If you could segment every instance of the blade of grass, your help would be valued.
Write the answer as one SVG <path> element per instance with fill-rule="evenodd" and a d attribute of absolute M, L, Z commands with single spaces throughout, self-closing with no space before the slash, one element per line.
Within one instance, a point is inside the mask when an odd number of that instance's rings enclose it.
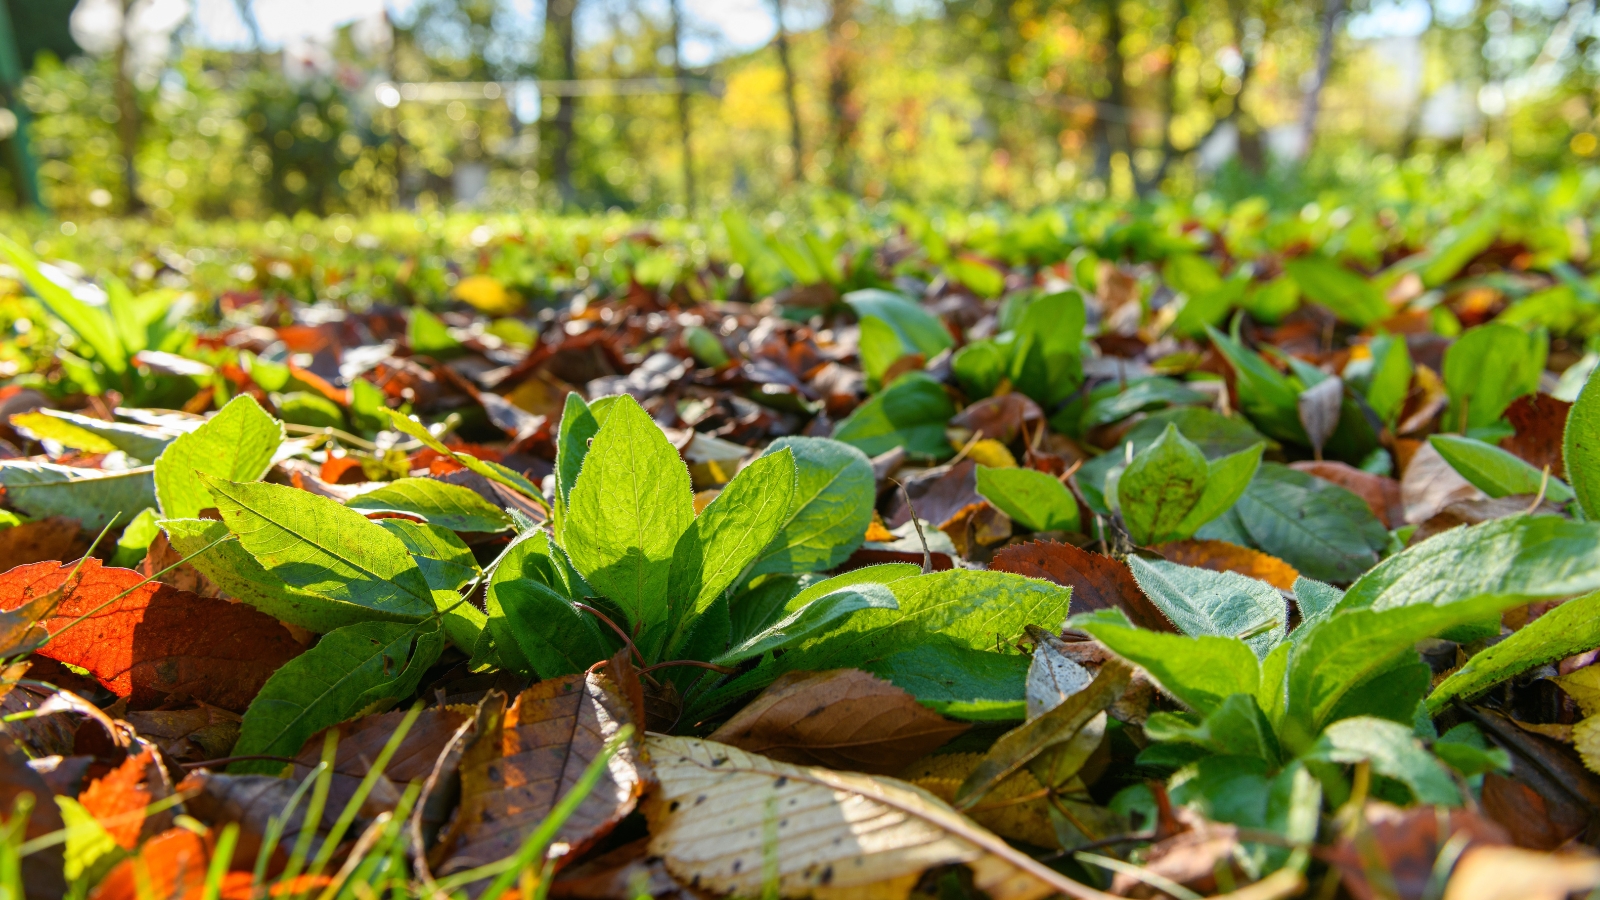
<path fill-rule="evenodd" d="M 310 848 L 310 843 L 317 835 L 330 786 L 336 755 L 339 733 L 336 728 L 330 728 L 326 733 L 321 758 L 323 769 L 318 775 L 300 832 L 297 836 L 288 866 L 277 880 L 277 884 L 292 884 L 301 871 Z"/>
<path fill-rule="evenodd" d="M 406 735 L 422 711 L 422 703 L 419 699 L 411 708 L 385 744 L 383 748 L 345 807 L 323 844 L 309 871 L 312 876 L 319 875 L 330 860 L 345 832 L 349 827 Z"/>
<path fill-rule="evenodd" d="M 324 772 L 331 769 L 331 763 L 320 761 L 296 788 L 280 815 L 269 816 L 268 822 L 253 870 L 252 881 L 252 898 L 260 897 L 267 886 L 266 877 L 267 866 L 279 843 L 283 829 L 307 791 L 311 789 Z"/>
<path fill-rule="evenodd" d="M 201 900 L 219 900 L 223 879 L 227 875 L 239 834 L 239 827 L 237 823 L 229 823 L 224 828 L 219 837 L 207 870 L 206 879 Z"/>

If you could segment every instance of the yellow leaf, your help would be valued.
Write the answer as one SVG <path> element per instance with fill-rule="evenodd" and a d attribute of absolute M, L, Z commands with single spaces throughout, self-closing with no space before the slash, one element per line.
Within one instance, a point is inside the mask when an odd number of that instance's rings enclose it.
<path fill-rule="evenodd" d="M 968 452 L 968 456 L 981 465 L 996 468 L 1013 468 L 1018 466 L 1014 456 L 1004 444 L 997 440 L 989 438 L 985 438 L 976 442 Z"/>
<path fill-rule="evenodd" d="M 1595 772 L 1600 773 L 1600 716 L 1590 716 L 1573 726 L 1571 734 L 1573 743 L 1586 767 Z"/>
<path fill-rule="evenodd" d="M 1600 666 L 1587 666 L 1570 674 L 1553 679 L 1579 706 L 1585 716 L 1593 716 L 1600 712 Z"/>
<path fill-rule="evenodd" d="M 960 814 L 932 794 L 899 780 L 782 763 L 722 744 L 690 738 L 650 735 L 647 740 L 659 787 L 646 809 L 652 835 L 649 848 L 677 878 L 722 895 L 762 896 L 766 885 L 775 884 L 781 896 L 837 900 L 841 897 L 903 900 L 924 869 L 949 864 L 966 864 L 973 872 L 974 885 L 994 900 L 1037 900 L 1055 893 L 1100 900 L 1109 896 L 1051 871 Z"/>
<path fill-rule="evenodd" d="M 501 316 L 516 313 L 522 309 L 523 301 L 520 296 L 508 290 L 499 280 L 487 275 L 473 275 L 458 282 L 453 292 L 454 297 L 489 315 Z"/>
<path fill-rule="evenodd" d="M 1050 820 L 1042 785 L 1030 772 L 1023 770 L 1002 781 L 986 795 L 984 804 L 968 812 L 972 819 L 1005 838 L 1044 847 L 1059 847 L 1058 839 Z M 983 757 L 976 753 L 956 753 L 926 757 L 901 774 L 906 780 L 947 802 L 952 801 L 958 788 Z"/>

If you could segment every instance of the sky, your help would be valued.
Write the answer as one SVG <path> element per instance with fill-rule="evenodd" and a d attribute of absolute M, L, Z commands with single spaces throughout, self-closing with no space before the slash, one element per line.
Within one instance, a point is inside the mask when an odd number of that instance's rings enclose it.
<path fill-rule="evenodd" d="M 776 31 L 770 0 L 684 0 L 691 37 L 685 41 L 685 61 L 691 65 L 703 65 L 724 54 L 748 51 L 769 43 Z M 400 21 L 416 0 L 253 0 L 264 40 L 273 48 L 300 38 L 329 33 L 333 28 L 380 12 L 387 6 Z M 1370 39 L 1421 34 L 1431 23 L 1432 11 L 1428 0 L 1375 0 L 1365 12 L 1351 17 L 1347 26 L 1352 37 Z M 195 0 L 197 35 L 205 44 L 222 47 L 244 47 L 250 37 L 237 11 L 236 0 Z M 511 0 L 513 14 L 532 20 L 542 14 L 542 0 Z M 789 22 L 791 29 L 816 26 L 803 11 Z M 1471 0 L 1442 0 L 1440 11 L 1465 5 L 1470 10 Z M 646 1 L 652 6 L 666 7 L 664 0 Z M 587 28 L 601 28 L 599 21 L 591 21 Z"/>

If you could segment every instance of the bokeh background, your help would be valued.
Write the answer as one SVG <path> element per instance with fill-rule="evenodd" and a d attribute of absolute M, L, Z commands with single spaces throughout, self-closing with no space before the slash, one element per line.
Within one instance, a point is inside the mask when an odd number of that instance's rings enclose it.
<path fill-rule="evenodd" d="M 1064 201 L 1173 196 L 1312 198 L 1324 186 L 1456 181 L 1480 194 L 1500 181 L 1584 166 L 1596 153 L 1597 15 L 1591 0 L 388 0 L 4 0 L 9 21 L 1 34 L 0 205 L 41 207 L 63 220 L 141 214 L 160 226 L 182 220 L 466 209 L 601 211 L 662 218 L 731 206 L 778 213 L 844 196 L 930 208 L 1034 207 Z"/>

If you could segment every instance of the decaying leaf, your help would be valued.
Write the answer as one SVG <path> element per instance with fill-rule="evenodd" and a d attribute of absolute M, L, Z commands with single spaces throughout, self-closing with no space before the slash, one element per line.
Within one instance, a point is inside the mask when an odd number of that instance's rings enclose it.
<path fill-rule="evenodd" d="M 1004 779 L 989 792 L 984 803 L 966 811 L 967 817 L 1004 838 L 1046 848 L 1058 846 L 1058 839 L 1051 822 L 1045 788 L 1030 772 L 1022 770 Z M 960 787 L 984 756 L 977 753 L 945 753 L 927 757 L 898 773 L 897 777 L 936 796 L 947 803 L 952 803 Z"/>
<path fill-rule="evenodd" d="M 145 810 L 150 804 L 171 794 L 172 788 L 154 750 L 147 748 L 141 752 L 129 755 L 125 761 L 106 775 L 90 784 L 78 797 L 79 802 L 106 830 L 121 847 L 130 850 L 137 846 L 142 836 L 149 837 L 164 831 L 173 821 L 169 810 L 146 817 Z"/>
<path fill-rule="evenodd" d="M 1387 528 L 1396 528 L 1405 523 L 1400 483 L 1392 478 L 1369 473 L 1343 462 L 1325 460 L 1294 462 L 1290 467 L 1345 488 L 1359 496 Z"/>
<path fill-rule="evenodd" d="M 51 792 L 46 782 L 28 763 L 28 758 L 7 735 L 0 734 L 0 808 L 10 813 L 21 794 L 30 794 L 33 799 L 33 810 L 24 832 L 25 839 L 33 840 L 62 829 L 64 824 L 57 805 L 51 801 Z M 55 845 L 23 858 L 20 866 L 26 897 L 59 897 L 65 893 L 66 886 L 63 875 L 64 854 L 61 845 Z"/>
<path fill-rule="evenodd" d="M 1543 393 L 1526 395 L 1512 402 L 1506 411 L 1505 417 L 1515 430 L 1513 435 L 1501 440 L 1500 446 L 1539 469 L 1549 466 L 1552 478 L 1566 479 L 1566 470 L 1563 457 L 1563 444 L 1564 430 L 1572 404 Z"/>
<path fill-rule="evenodd" d="M 1506 837 L 1498 826 L 1474 813 L 1460 808 L 1446 811 L 1425 806 L 1402 809 L 1386 803 L 1369 801 L 1363 810 L 1364 822 L 1353 838 L 1345 838 L 1327 852 L 1324 858 L 1340 873 L 1345 889 L 1357 900 L 1373 900 L 1385 896 L 1423 897 L 1433 873 L 1440 852 L 1452 837 L 1468 851 L 1474 847 L 1506 844 Z M 1393 883 L 1392 889 L 1373 885 L 1369 879 L 1369 871 L 1384 871 Z"/>
<path fill-rule="evenodd" d="M 461 803 L 455 818 L 434 854 L 436 871 L 442 874 L 474 868 L 516 853 L 527 834 L 544 818 L 624 724 L 633 724 L 633 706 L 609 678 L 596 673 L 545 680 L 524 691 L 507 710 L 505 694 L 493 691 L 480 709 L 476 735 L 463 753 L 461 765 Z M 631 742 L 615 752 L 603 777 L 558 833 L 557 840 L 570 848 L 569 854 L 577 854 L 603 836 L 634 808 L 649 776 L 636 744 Z"/>
<path fill-rule="evenodd" d="M 273 672 L 303 649 L 277 621 L 247 606 L 183 592 L 155 582 L 139 585 L 142 577 L 130 570 L 108 567 L 93 559 L 86 560 L 72 582 L 66 582 L 74 567 L 43 561 L 0 575 L 0 609 L 14 610 L 66 584 L 66 593 L 45 624 L 53 637 L 38 654 L 89 670 L 100 683 L 136 708 L 149 708 L 175 696 L 186 696 L 241 713 Z"/>
<path fill-rule="evenodd" d="M 61 561 L 74 559 L 87 549 L 87 542 L 80 539 L 80 526 L 78 520 L 62 516 L 52 516 L 41 519 L 25 522 L 0 530 L 0 571 L 7 571 L 20 565 L 47 560 Z"/>
<path fill-rule="evenodd" d="M 1600 885 L 1600 859 L 1588 855 L 1539 853 L 1518 848 L 1499 846 L 1478 846 L 1467 851 L 1458 862 L 1444 893 L 1444 900 L 1562 900 L 1573 893 L 1591 890 Z"/>
<path fill-rule="evenodd" d="M 1267 553 L 1222 541 L 1192 539 L 1162 544 L 1156 548 L 1167 560 L 1184 565 L 1222 572 L 1233 572 L 1266 582 L 1282 590 L 1292 590 L 1299 573 L 1293 566 Z"/>
<path fill-rule="evenodd" d="M 226 757 L 238 738 L 240 731 L 240 717 L 226 710 L 202 703 L 197 708 L 181 710 L 131 711 L 124 718 L 142 736 L 155 742 L 165 757 L 176 762 L 199 762 Z"/>
<path fill-rule="evenodd" d="M 1046 541 L 1038 541 L 1009 546 L 996 553 L 991 564 L 992 569 L 1043 579 L 1072 588 L 1071 610 L 1075 614 L 1101 609 L 1119 609 L 1126 613 L 1134 624 L 1147 629 L 1172 632 L 1174 627 L 1140 590 L 1127 565 L 1119 560 L 1085 551 L 1069 544 Z"/>
<path fill-rule="evenodd" d="M 911 695 L 889 682 L 856 669 L 785 673 L 708 738 L 782 761 L 887 775 L 903 768 L 905 760 L 924 756 L 968 730 L 969 725 L 949 720 L 916 702 Z"/>
<path fill-rule="evenodd" d="M 273 817 L 282 817 L 299 781 L 264 775 L 226 775 L 202 769 L 190 774 L 177 788 L 186 795 L 185 807 L 191 815 L 216 827 L 235 822 L 240 830 L 232 861 L 235 867 L 253 867 Z M 287 864 L 290 850 L 307 824 L 307 801 L 302 797 L 294 814 L 288 817 L 273 856 L 269 861 L 269 872 L 276 873 Z M 342 808 L 331 803 L 325 806 L 309 845 L 312 854 L 320 850 L 321 834 L 332 828 Z"/>
<path fill-rule="evenodd" d="M 1454 470 L 1429 442 L 1424 442 L 1411 457 L 1401 480 L 1401 493 L 1406 523 L 1419 525 L 1458 501 L 1485 499 L 1486 495 Z"/>
<path fill-rule="evenodd" d="M 372 791 L 362 814 L 372 815 L 395 806 L 404 786 L 414 780 L 425 780 L 450 743 L 455 732 L 471 715 L 471 708 L 434 708 L 422 710 L 398 745 L 383 771 L 379 784 L 384 789 Z M 402 710 L 364 717 L 335 727 L 340 732 L 329 790 L 329 805 L 341 810 L 355 792 L 407 713 Z M 326 732 L 319 732 L 308 740 L 298 755 L 292 778 L 298 780 L 309 776 L 320 760 Z M 453 759 L 447 762 L 447 770 L 455 768 Z"/>
<path fill-rule="evenodd" d="M 972 868 L 974 884 L 994 900 L 1036 900 L 1057 892 L 1077 899 L 1107 896 L 1044 867 L 964 817 L 930 794 L 898 780 L 781 763 L 718 743 L 690 738 L 650 735 L 646 742 L 660 787 L 645 806 L 652 833 L 650 850 L 664 859 L 669 872 L 690 885 L 720 893 L 757 897 L 772 882 L 782 897 L 854 897 L 871 885 L 873 898 L 904 898 L 923 871 L 933 866 L 961 863 Z"/>
<path fill-rule="evenodd" d="M 1094 674 L 1067 654 L 1061 640 L 1043 629 L 1032 625 L 1027 631 L 1036 643 L 1025 686 L 1025 696 L 1027 704 L 1027 718 L 1031 720 L 1053 709 L 1068 698 L 1087 687 L 1094 680 Z"/>

